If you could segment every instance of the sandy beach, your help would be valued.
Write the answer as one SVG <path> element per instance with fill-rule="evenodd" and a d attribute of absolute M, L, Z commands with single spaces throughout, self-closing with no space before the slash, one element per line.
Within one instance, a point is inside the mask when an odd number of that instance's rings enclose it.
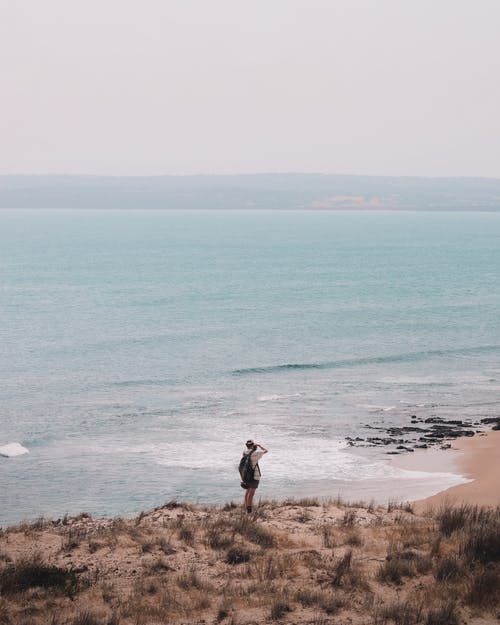
<path fill-rule="evenodd" d="M 418 451 L 411 455 L 403 456 L 394 460 L 395 466 L 412 470 L 423 470 L 431 472 L 448 471 L 461 474 L 469 479 L 469 482 L 448 488 L 431 497 L 415 502 L 415 508 L 419 511 L 423 511 L 427 508 L 440 506 L 444 503 L 457 504 L 464 503 L 494 506 L 500 504 L 500 487 L 498 479 L 500 472 L 500 431 L 493 431 L 478 434 L 472 438 L 462 438 L 454 441 L 451 449 L 445 451 L 433 449 Z"/>

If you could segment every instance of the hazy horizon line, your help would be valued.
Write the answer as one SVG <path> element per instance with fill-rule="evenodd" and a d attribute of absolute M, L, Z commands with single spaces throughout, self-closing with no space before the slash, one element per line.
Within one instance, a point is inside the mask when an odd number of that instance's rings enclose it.
<path fill-rule="evenodd" d="M 434 175 L 412 174 L 389 174 L 345 173 L 330 173 L 318 171 L 307 172 L 307 171 L 284 171 L 277 171 L 241 172 L 227 173 L 169 173 L 147 174 L 119 174 L 97 173 L 66 173 L 62 172 L 40 173 L 4 173 L 0 172 L 0 177 L 4 178 L 11 177 L 64 177 L 101 178 L 178 178 L 201 177 L 246 177 L 269 176 L 322 176 L 326 177 L 393 178 L 430 179 L 468 179 L 491 180 L 500 180 L 500 175 L 496 176 L 490 176 L 469 174 L 465 175 Z"/>

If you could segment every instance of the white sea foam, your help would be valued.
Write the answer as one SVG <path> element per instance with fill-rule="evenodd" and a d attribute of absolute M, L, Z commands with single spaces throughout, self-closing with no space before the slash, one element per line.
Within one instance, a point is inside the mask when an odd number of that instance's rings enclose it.
<path fill-rule="evenodd" d="M 363 404 L 356 404 L 356 407 L 363 408 L 372 411 L 379 411 L 388 412 L 393 410 L 397 407 L 393 405 L 386 406 L 386 405 Z"/>
<path fill-rule="evenodd" d="M 20 443 L 14 442 L 0 447 L 0 456 L 9 457 L 15 457 L 29 453 L 29 450 L 20 444 Z"/>
<path fill-rule="evenodd" d="M 261 402 L 276 401 L 290 399 L 300 397 L 303 395 L 300 393 L 293 393 L 295 394 L 280 395 L 278 394 L 266 395 L 258 397 L 258 401 Z"/>
<path fill-rule="evenodd" d="M 466 482 L 462 476 L 446 472 L 434 473 L 397 468 L 385 459 L 363 457 L 350 452 L 347 442 L 340 439 L 330 440 L 298 437 L 288 437 L 285 444 L 279 439 L 264 442 L 271 452 L 262 459 L 262 474 L 272 476 L 273 481 L 288 480 L 291 476 L 298 482 L 305 480 L 346 480 L 353 481 L 400 480 L 441 482 L 449 486 Z M 138 445 L 128 451 L 134 453 L 151 453 L 158 465 L 195 470 L 205 470 L 209 465 L 211 473 L 222 474 L 233 471 L 242 450 L 239 446 L 235 447 L 234 441 L 225 440 L 215 445 L 210 441 L 185 441 L 181 445 L 167 442 Z"/>
<path fill-rule="evenodd" d="M 327 440 L 318 438 L 288 437 L 285 444 L 280 440 L 270 440 L 265 442 L 271 452 L 263 459 L 263 471 L 277 479 L 289 477 L 291 470 L 298 481 L 306 479 L 376 480 L 383 479 L 402 479 L 407 480 L 438 479 L 460 483 L 466 480 L 462 476 L 445 472 L 440 473 L 400 469 L 384 459 L 362 457 L 350 452 L 347 442 L 341 439 Z M 158 465 L 195 470 L 204 470 L 209 464 L 211 472 L 221 472 L 232 471 L 238 460 L 243 447 L 226 438 L 215 443 L 209 440 L 197 440 L 132 443 L 128 444 L 123 442 L 90 444 L 87 449 L 97 454 L 143 454 L 151 456 Z"/>

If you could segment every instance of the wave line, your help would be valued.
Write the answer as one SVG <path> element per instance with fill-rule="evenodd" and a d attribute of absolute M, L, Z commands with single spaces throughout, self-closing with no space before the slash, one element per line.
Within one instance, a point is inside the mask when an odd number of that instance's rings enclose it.
<path fill-rule="evenodd" d="M 257 374 L 262 374 L 293 370 L 310 370 L 315 369 L 319 370 L 341 368 L 374 364 L 378 364 L 404 362 L 411 362 L 434 357 L 444 357 L 452 355 L 460 355 L 477 354 L 495 352 L 500 350 L 500 345 L 490 345 L 469 348 L 442 350 L 429 350 L 395 355 L 366 357 L 314 363 L 290 363 L 257 367 L 242 368 L 231 371 L 231 375 L 239 376 Z"/>

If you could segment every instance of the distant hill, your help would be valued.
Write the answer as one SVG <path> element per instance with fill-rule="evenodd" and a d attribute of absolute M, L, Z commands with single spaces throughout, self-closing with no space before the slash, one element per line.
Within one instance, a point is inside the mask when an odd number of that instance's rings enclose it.
<path fill-rule="evenodd" d="M 102 176 L 0 176 L 0 208 L 54 208 L 119 209 L 312 209 L 335 210 L 363 209 L 368 210 L 384 209 L 393 210 L 447 210 L 460 211 L 471 210 L 500 211 L 500 179 L 470 178 L 385 177 L 311 174 L 256 174 L 250 175 L 120 177 Z"/>

